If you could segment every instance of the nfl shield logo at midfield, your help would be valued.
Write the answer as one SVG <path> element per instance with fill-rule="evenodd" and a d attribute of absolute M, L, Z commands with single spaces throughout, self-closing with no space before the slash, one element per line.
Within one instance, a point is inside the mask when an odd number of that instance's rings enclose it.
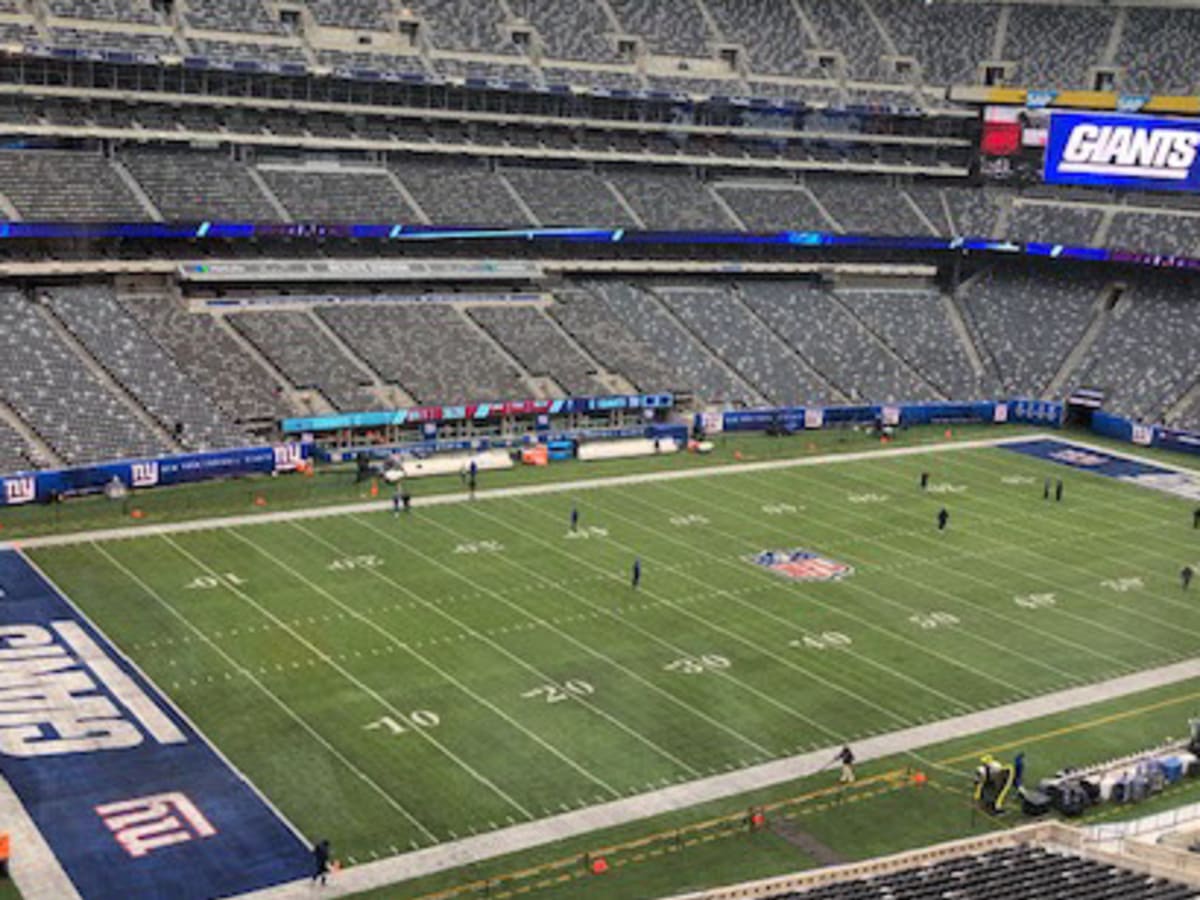
<path fill-rule="evenodd" d="M 829 581 L 838 580 L 853 573 L 853 566 L 827 557 L 812 551 L 800 548 L 785 550 L 771 550 L 763 551 L 749 558 L 753 563 L 790 579 L 802 581 Z"/>

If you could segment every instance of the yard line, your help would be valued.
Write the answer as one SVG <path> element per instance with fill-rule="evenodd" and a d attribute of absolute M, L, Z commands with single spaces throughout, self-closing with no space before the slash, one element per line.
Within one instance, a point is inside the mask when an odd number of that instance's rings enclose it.
<path fill-rule="evenodd" d="M 341 896 L 403 882 L 655 816 L 693 807 L 697 804 L 732 797 L 817 774 L 827 766 L 837 747 L 814 748 L 777 760 L 542 819 L 345 870 L 325 890 L 328 896 Z M 1191 660 L 1090 685 L 1075 687 L 930 724 L 868 738 L 854 747 L 861 762 L 904 754 L 924 764 L 919 750 L 944 742 L 1066 712 L 1200 677 L 1200 660 Z M 305 879 L 237 898 L 241 900 L 301 900 L 312 895 L 312 887 Z M 942 768 L 966 760 L 965 756 L 936 763 Z M 981 746 L 968 755 L 973 758 L 990 751 Z M 1020 745 L 990 749 L 993 753 Z"/>
<path fill-rule="evenodd" d="M 428 731 L 417 726 L 401 711 L 374 689 L 367 685 L 339 664 L 330 654 L 326 654 L 298 633 L 294 628 L 257 602 L 238 586 L 227 581 L 222 582 L 225 587 L 278 626 L 361 691 L 372 698 L 410 728 L 411 733 L 415 734 L 437 749 L 475 779 L 528 818 L 532 819 L 533 815 L 522 805 L 501 788 L 432 736 Z M 214 577 L 218 577 L 218 572 L 203 562 L 176 542 L 168 535 L 161 535 L 162 539 L 177 551 Z"/>
<path fill-rule="evenodd" d="M 963 711 L 970 709 L 967 703 L 890 666 L 876 661 L 856 651 L 843 648 L 842 652 L 893 677 L 911 684 L 919 689 L 937 696 Z M 794 622 L 748 602 L 728 589 L 716 588 L 714 593 L 731 599 L 738 605 L 778 623 L 799 634 L 806 634 L 807 630 L 799 626 Z M 689 547 L 685 542 L 624 516 L 613 513 L 609 508 L 606 514 L 613 515 L 643 530 L 652 531 L 656 537 L 685 548 Z M 532 510 L 548 518 L 554 518 L 549 512 L 527 501 L 515 500 L 516 504 Z M 684 568 L 679 571 L 679 576 L 703 585 L 703 581 Z M 636 549 L 610 536 L 609 543 L 621 547 L 631 553 L 635 553 Z M 717 557 L 716 561 L 733 569 L 736 564 Z"/>
<path fill-rule="evenodd" d="M 247 679 L 318 743 L 433 843 L 439 843 L 434 833 L 383 788 L 335 747 L 284 701 L 263 684 L 248 668 L 242 665 L 135 573 L 114 557 L 100 543 L 93 543 L 93 548 L 113 566 L 181 623 L 203 643 L 218 654 L 228 665 Z"/>
<path fill-rule="evenodd" d="M 909 577 L 896 573 L 896 577 L 922 588 L 986 612 L 1010 625 L 1015 625 L 1024 629 L 1103 659 L 1110 663 L 1124 667 L 1128 671 L 1137 667 L 1102 651 L 1057 635 L 1051 632 L 1037 629 L 1032 625 L 995 610 L 988 606 L 977 604 L 956 596 L 916 578 Z M 935 557 L 923 557 L 897 547 L 890 547 L 892 551 L 924 563 L 930 567 L 952 572 L 957 576 L 965 578 L 990 589 L 998 585 L 966 570 L 953 569 Z M 1119 637 L 1143 644 L 1159 653 L 1171 653 L 1168 649 L 1157 646 L 1121 631 L 1097 623 L 1084 617 L 1051 608 L 1051 610 L 1089 627 L 1093 626 Z M 810 497 L 811 502 L 869 521 L 865 515 L 851 512 L 815 497 Z M 927 535 L 927 529 L 913 529 L 912 536 L 925 543 L 936 546 L 935 540 Z M 861 478 L 843 475 L 843 479 L 877 487 L 877 483 Z M 1033 662 L 1034 657 L 1029 657 L 1009 647 L 1009 652 Z M 1024 551 L 1023 546 L 1008 544 L 1012 548 Z M 916 514 L 906 514 L 909 518 L 916 519 Z M 980 554 L 964 554 L 964 556 L 980 556 Z M 809 485 L 810 481 L 804 480 L 804 484 Z"/>
<path fill-rule="evenodd" d="M 1132 547 L 1147 554 L 1171 560 L 1173 565 L 1180 565 L 1179 557 L 1170 556 L 1152 547 L 1148 547 L 1134 540 L 1133 536 L 1140 535 L 1142 530 L 1132 529 L 1124 529 L 1113 533 L 1092 531 L 1074 526 L 1079 532 L 1079 539 L 1093 540 L 1098 539 L 1116 543 L 1118 536 L 1128 541 Z M 1131 508 L 1124 500 L 1119 504 L 1100 502 L 1087 504 L 1105 510 L 1111 510 L 1123 513 L 1132 513 L 1158 528 L 1164 528 L 1163 519 Z M 1193 603 L 1172 599 L 1162 594 L 1150 592 L 1142 589 L 1139 593 L 1192 614 L 1197 610 Z M 1200 553 L 1197 548 L 1163 534 L 1154 534 L 1157 543 L 1167 541 L 1188 547 L 1188 553 Z M 1182 628 L 1174 621 L 1168 622 L 1148 616 L 1146 617 L 1177 630 L 1184 630 L 1200 638 L 1200 632 Z M 1068 567 L 1087 574 L 1093 574 L 1076 565 L 1056 561 L 1057 564 Z M 984 496 L 979 498 L 981 502 L 1004 507 L 1000 501 L 993 501 Z M 1085 473 L 1104 481 L 1114 482 L 1113 487 L 1121 483 L 1093 473 Z M 1131 497 L 1136 497 L 1138 491 L 1130 491 Z M 1190 557 L 1182 562 L 1191 562 Z M 1073 510 L 1079 507 L 1073 506 Z"/>
<path fill-rule="evenodd" d="M 1118 629 L 1058 607 L 1050 607 L 1047 611 L 1072 620 L 1080 624 L 1103 631 L 1126 640 L 1141 644 L 1150 649 L 1169 655 L 1173 653 L 1171 649 L 1132 634 L 1123 629 Z M 1063 591 L 1079 595 L 1091 600 L 1097 599 L 1070 585 L 1062 585 L 1033 571 L 1019 570 L 1010 565 L 994 562 L 994 566 L 1040 582 Z M 996 545 L 1051 561 L 1056 565 L 1090 574 L 1085 570 L 1068 563 L 1062 563 L 1033 549 L 998 538 L 985 532 L 981 538 Z M 965 571 L 964 576 L 978 583 L 995 587 L 991 582 Z M 843 474 L 842 479 L 863 484 L 874 484 L 865 479 Z M 1174 624 L 1146 615 L 1145 619 L 1170 628 L 1175 628 Z M 918 531 L 914 533 L 917 538 L 927 543 L 934 543 L 933 539 Z M 1100 598 L 1100 604 L 1114 608 L 1110 602 Z M 942 564 L 933 562 L 939 568 L 947 568 Z M 917 514 L 904 513 L 913 519 Z M 980 502 L 988 502 L 985 498 L 980 498 Z"/>
<path fill-rule="evenodd" d="M 1009 626 L 1032 632 L 1039 636 L 1102 659 L 1127 671 L 1133 671 L 1136 667 L 1108 654 L 1069 640 L 1052 632 L 1040 631 L 1032 624 L 1006 615 L 986 605 L 976 603 L 940 588 L 891 570 L 893 576 L 914 586 L 1002 621 Z M 1077 677 L 1046 662 L 1009 647 L 1005 651 L 1042 668 L 1051 669 L 1072 682 L 1077 682 Z M 867 539 L 874 543 L 878 543 L 891 551 L 908 557 L 924 565 L 950 570 L 949 566 L 873 539 Z M 776 526 L 765 526 L 759 521 L 740 511 L 715 506 L 721 510 L 782 533 Z M 817 499 L 810 495 L 808 501 L 842 513 L 849 513 L 849 511 Z M 990 588 L 996 586 L 958 570 L 952 570 L 957 575 L 963 575 Z M 851 536 L 855 533 L 825 522 L 825 527 Z M 887 598 L 887 602 L 911 612 L 916 611 L 905 604 Z M 715 485 L 714 490 L 723 490 L 727 493 L 734 493 Z M 703 500 L 698 501 L 690 495 L 685 495 L 694 502 L 707 502 Z M 668 488 L 660 487 L 660 489 L 675 493 Z M 857 518 L 867 518 L 858 514 Z M 918 532 L 914 530 L 912 534 L 916 536 Z M 763 501 L 759 495 L 756 500 Z M 736 494 L 739 498 L 746 495 Z"/>
<path fill-rule="evenodd" d="M 770 658 L 785 668 L 797 671 L 829 688 L 869 707 L 902 724 L 911 724 L 909 720 L 895 712 L 829 680 L 823 676 L 793 662 L 685 608 L 646 587 L 646 593 L 657 598 L 666 606 L 697 622 L 707 629 L 715 631 L 751 648 L 758 654 Z M 521 532 L 501 520 L 481 512 L 477 506 L 467 507 L 475 514 L 499 526 L 538 543 L 560 555 L 573 560 L 599 572 L 605 570 L 593 563 L 531 533 Z M 808 716 L 772 697 L 724 671 L 714 673 L 734 682 L 779 709 L 831 734 L 829 729 L 819 725 Z M 638 626 L 639 630 L 666 644 L 653 632 Z M 533 572 L 519 563 L 505 559 L 506 563 Z M 611 573 L 611 579 L 623 584 L 623 577 Z M 434 523 L 452 534 L 456 533 L 444 525 Z"/>
<path fill-rule="evenodd" d="M 949 443 L 929 444 L 795 458 L 716 465 L 709 467 L 587 478 L 577 480 L 479 490 L 476 495 L 477 500 L 501 499 L 507 497 L 567 493 L 617 486 L 665 481 L 700 479 L 753 472 L 844 463 L 879 457 L 898 457 L 935 454 L 1001 446 L 1007 443 L 1055 437 L 1046 432 L 1029 432 L 1018 435 Z M 390 509 L 390 501 L 382 499 L 341 505 L 199 519 L 182 522 L 132 526 L 25 538 L 17 542 L 0 541 L 0 548 L 26 549 L 210 530 L 221 528 L 326 518 Z M 413 507 L 459 504 L 467 500 L 466 494 L 448 493 L 418 498 Z"/>
<path fill-rule="evenodd" d="M 1080 512 L 1092 521 L 1109 522 L 1111 517 L 1091 514 L 1090 509 L 1117 512 L 1124 518 L 1131 514 L 1141 519 L 1156 530 L 1153 536 L 1156 543 L 1170 543 L 1185 549 L 1184 553 L 1197 553 L 1197 549 L 1191 542 L 1178 539 L 1173 532 L 1160 531 L 1169 527 L 1162 514 L 1162 506 L 1173 498 L 1166 494 L 1090 472 L 1082 471 L 1089 483 L 1102 488 L 1105 496 L 1114 489 L 1131 487 L 1136 489 L 1121 494 L 1118 502 L 1094 501 L 1074 502 L 1069 507 L 1072 512 Z M 1060 524 L 1077 531 L 1081 539 L 1099 537 L 1112 541 L 1118 537 L 1129 536 L 1129 540 L 1151 529 L 1128 527 L 1112 531 L 1097 532 L 1070 522 Z M 1178 561 L 1177 557 L 1169 557 L 1159 549 L 1135 543 L 1136 548 L 1150 554 Z M 1188 610 L 1195 610 L 1192 604 L 1160 597 L 1164 601 Z M 1002 501 L 983 496 L 981 502 L 1003 506 Z M 1022 517 L 1033 519 L 1042 518 L 1025 512 Z M 968 466 L 972 469 L 983 471 L 979 466 Z M 1027 457 L 1030 461 L 1045 462 Z M 1190 526 L 1186 532 L 1193 534 Z M 1147 511 L 1140 511 L 1144 505 Z"/>
<path fill-rule="evenodd" d="M 757 751 L 766 757 L 774 756 L 771 752 L 761 745 L 668 691 L 611 657 L 582 642 L 553 625 L 543 618 L 496 594 L 497 599 L 533 621 L 552 631 L 587 654 L 601 660 L 637 681 L 660 696 Z M 444 565 L 441 561 L 397 539 L 392 535 L 373 526 L 360 517 L 352 516 L 352 521 L 408 551 L 457 578 L 470 582 L 469 578 Z M 550 580 L 538 573 L 534 573 L 543 583 L 554 584 Z M 558 589 L 577 597 L 570 588 L 558 586 Z M 692 656 L 677 647 L 670 647 L 673 651 L 688 656 Z M 428 517 L 422 520 L 427 524 L 436 524 Z M 442 527 L 460 540 L 462 536 Z M 613 616 L 613 620 L 625 623 L 620 617 Z M 693 767 L 686 766 L 694 774 L 699 774 Z M 608 612 L 592 606 L 598 611 Z"/>
<path fill-rule="evenodd" d="M 882 628 L 888 634 L 911 645 L 922 652 L 935 657 L 947 663 L 969 671 L 1007 689 L 1013 688 L 1011 682 L 960 661 Z M 909 614 L 920 612 L 916 608 L 880 593 L 866 586 L 850 580 L 845 583 L 849 589 L 875 598 L 881 602 L 898 608 Z M 1066 683 L 1077 684 L 1081 681 L 1076 675 L 1041 660 L 1008 648 L 1007 652 L 1065 679 Z M 781 528 L 769 525 L 740 512 L 734 507 L 718 506 L 711 504 L 713 508 L 718 509 L 723 513 L 732 513 L 761 527 L 766 527 L 781 534 L 792 535 Z M 846 617 L 875 630 L 880 630 L 880 627 L 836 605 L 821 603 L 826 610 Z M 847 531 L 825 522 L 823 526 L 850 536 L 850 540 L 862 540 L 892 549 L 879 539 Z M 969 629 L 961 629 L 963 634 L 995 650 L 995 642 Z M 689 493 L 669 489 L 660 485 L 658 489 L 693 503 L 701 502 Z M 742 539 L 737 535 L 711 527 L 709 529 L 732 539 Z M 898 575 L 902 579 L 923 589 L 926 585 L 913 579 Z M 791 585 L 792 589 L 808 599 L 813 596 L 802 591 L 799 585 Z M 759 578 L 774 578 L 769 573 L 759 572 Z M 945 595 L 954 600 L 975 606 L 950 595 Z M 927 561 L 923 558 L 914 556 L 921 564 Z M 812 498 L 808 496 L 807 501 L 812 502 Z M 635 501 L 642 499 L 634 496 Z M 890 570 L 894 575 L 896 570 Z M 907 534 L 911 532 L 897 532 Z"/>
<path fill-rule="evenodd" d="M 248 538 L 231 529 L 227 533 L 251 547 L 350 615 L 381 635 L 392 644 L 404 651 L 481 705 L 490 710 L 578 773 L 615 796 L 621 796 L 617 790 L 486 699 L 461 682 L 453 675 L 411 648 L 392 633 L 338 599 L 335 595 Z M 434 605 L 423 602 L 417 595 L 384 575 L 387 582 L 415 598 L 428 609 L 464 628 L 481 640 L 493 643 Z M 345 552 L 294 522 L 288 524 L 339 554 Z M 522 662 L 523 667 L 547 681 L 554 681 L 549 676 Z M 381 575 L 376 569 L 370 568 L 364 571 Z"/>

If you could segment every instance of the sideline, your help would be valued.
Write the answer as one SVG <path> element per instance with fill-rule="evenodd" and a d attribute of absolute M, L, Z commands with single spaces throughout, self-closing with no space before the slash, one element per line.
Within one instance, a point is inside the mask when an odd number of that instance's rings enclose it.
<path fill-rule="evenodd" d="M 764 461 L 728 464 L 697 468 L 590 478 L 533 485 L 525 485 L 477 491 L 476 501 L 571 492 L 617 486 L 723 476 L 802 467 L 997 447 L 1009 443 L 1056 437 L 1051 433 L 1032 432 L 1006 437 L 939 443 Z M 0 542 L 0 549 L 28 550 L 97 541 L 119 540 L 251 525 L 280 523 L 390 510 L 391 500 L 382 499 L 355 503 L 284 511 L 209 518 L 180 522 L 66 533 Z M 456 492 L 413 499 L 413 509 L 469 502 L 466 493 Z"/>
<path fill-rule="evenodd" d="M 320 893 L 335 897 L 386 886 L 630 822 L 810 776 L 826 768 L 836 748 L 827 748 L 610 802 L 352 867 L 339 875 Z M 948 741 L 1200 677 L 1200 657 L 1169 665 L 868 738 L 855 744 L 857 757 L 864 762 L 905 753 Z M 663 481 L 672 481 L 995 447 L 1044 437 L 1190 474 L 1196 472 L 1046 431 L 1013 436 L 713 466 L 702 468 L 612 476 L 478 491 L 478 501 L 579 491 Z M 389 499 L 341 505 L 81 532 L 0 542 L 0 549 L 22 550 L 245 526 L 309 520 L 390 509 Z M 77 898 L 78 894 L 8 787 L 0 778 L 0 819 L 15 824 L 23 859 L 14 854 L 14 879 L 26 898 Z M 287 900 L 312 897 L 313 887 L 304 879 L 242 896 L 242 900 Z M 428 507 L 468 502 L 466 494 L 450 493 L 418 499 L 413 506 Z"/>
<path fill-rule="evenodd" d="M 827 768 L 839 747 L 831 747 L 526 823 L 357 866 L 341 872 L 320 892 L 322 897 L 336 897 L 387 886 L 642 819 L 812 776 Z M 854 744 L 860 763 L 915 751 L 921 748 L 1170 685 L 1200 678 L 1200 657 L 1085 686 L 1072 688 L 961 716 L 883 734 Z M 238 900 L 290 900 L 313 897 L 313 887 L 305 880 L 244 895 Z"/>

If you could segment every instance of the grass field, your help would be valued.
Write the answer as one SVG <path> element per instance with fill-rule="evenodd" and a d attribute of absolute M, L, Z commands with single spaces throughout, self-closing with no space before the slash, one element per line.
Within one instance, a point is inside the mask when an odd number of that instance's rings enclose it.
<path fill-rule="evenodd" d="M 1192 656 L 1200 636 L 1200 603 L 1180 591 L 1177 572 L 1200 557 L 1187 503 L 1158 493 L 1068 470 L 997 448 L 805 467 L 432 507 L 402 517 L 371 513 L 33 550 L 30 555 L 307 835 L 327 835 L 347 862 L 362 862 L 560 812 Z M 746 560 L 756 552 L 804 547 L 854 567 L 852 575 L 822 584 L 791 581 Z M 1068 480 L 1065 503 L 1043 503 L 1040 484 L 1047 473 Z M 939 534 L 933 518 L 943 504 L 952 512 L 949 530 Z M 627 583 L 635 556 L 645 575 L 636 592 Z M 921 470 L 932 472 L 935 494 L 916 490 Z M 582 512 L 580 533 L 567 529 L 572 503 Z"/>

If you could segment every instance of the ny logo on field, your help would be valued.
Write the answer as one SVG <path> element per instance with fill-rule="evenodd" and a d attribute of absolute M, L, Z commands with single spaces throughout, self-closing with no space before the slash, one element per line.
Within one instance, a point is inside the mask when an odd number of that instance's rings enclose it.
<path fill-rule="evenodd" d="M 218 832 L 188 797 L 181 792 L 171 792 L 105 804 L 94 809 L 123 848 L 131 857 L 140 858 L 157 849 L 191 840 L 212 837 Z"/>

